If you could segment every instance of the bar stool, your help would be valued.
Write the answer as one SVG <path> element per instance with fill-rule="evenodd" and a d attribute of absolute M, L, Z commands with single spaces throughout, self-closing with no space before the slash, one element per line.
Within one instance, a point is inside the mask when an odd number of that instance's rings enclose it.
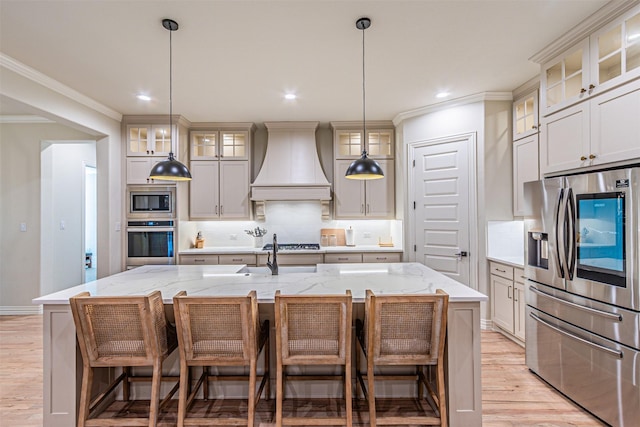
<path fill-rule="evenodd" d="M 160 404 L 159 402 L 162 373 L 162 363 L 177 347 L 175 331 L 166 321 L 163 302 L 160 291 L 156 291 L 146 296 L 93 297 L 86 291 L 69 299 L 83 361 L 83 373 L 77 427 L 92 426 L 141 426 L 147 424 L 151 427 L 157 426 L 159 411 L 169 400 L 178 388 L 178 382 Z M 133 377 L 129 368 L 135 366 L 152 366 L 152 373 L 151 380 L 152 384 L 148 418 L 119 417 L 114 419 L 94 418 L 104 411 L 95 409 L 122 383 L 124 400 L 129 400 L 130 392 L 129 382 L 141 376 Z M 123 367 L 123 372 L 91 403 L 91 395 L 93 384 L 93 367 Z"/>
<path fill-rule="evenodd" d="M 278 290 L 275 295 L 276 349 L 277 357 L 276 426 L 289 425 L 341 425 L 352 426 L 351 342 L 352 308 L 351 292 L 347 290 L 345 295 L 327 295 L 315 296 L 291 295 L 283 296 Z M 342 379 L 344 383 L 345 416 L 316 418 L 308 416 L 291 416 L 285 417 L 283 413 L 285 377 L 290 379 L 313 380 Z M 286 367 L 295 365 L 335 365 L 343 367 L 343 373 L 339 375 L 314 376 L 294 375 L 286 376 Z"/>
<path fill-rule="evenodd" d="M 178 410 L 178 426 L 191 425 L 245 425 L 249 427 L 254 426 L 255 410 L 265 385 L 267 400 L 270 394 L 269 379 L 269 323 L 266 319 L 261 325 L 259 319 L 256 292 L 252 291 L 245 297 L 214 297 L 188 296 L 183 290 L 174 297 L 174 309 L 180 352 L 180 386 Z M 211 417 L 209 412 L 206 416 L 187 417 L 189 411 L 202 385 L 204 401 L 209 399 L 209 383 L 210 379 L 223 380 L 236 380 L 241 379 L 236 375 L 230 376 L 214 375 L 209 372 L 210 366 L 240 366 L 249 367 L 249 376 L 240 376 L 249 380 L 249 387 L 246 417 Z M 189 393 L 190 383 L 190 367 L 201 366 L 203 371 L 193 391 Z M 257 370 L 257 363 L 260 352 L 264 349 L 264 358 L 263 373 L 260 385 L 256 394 Z"/>
<path fill-rule="evenodd" d="M 443 290 L 436 290 L 436 294 L 424 295 L 395 295 L 375 296 L 371 290 L 366 290 L 364 325 L 361 321 L 356 321 L 356 333 L 358 346 L 365 356 L 367 364 L 366 385 L 360 369 L 359 350 L 356 355 L 356 372 L 357 380 L 356 389 L 360 384 L 369 406 L 370 427 L 375 427 L 378 423 L 384 425 L 409 425 L 422 424 L 447 426 L 447 406 L 444 376 L 444 355 L 448 302 L 448 296 Z M 397 414 L 390 416 L 377 416 L 374 380 L 413 379 L 417 381 L 418 391 L 417 402 L 419 415 Z M 383 374 L 374 372 L 375 366 L 398 366 L 401 365 L 415 365 L 415 375 L 389 375 L 385 378 Z M 424 366 L 436 368 L 435 378 L 436 390 L 431 385 L 424 373 Z M 434 412 L 435 416 L 425 410 L 425 400 Z M 423 385 L 428 392 L 423 399 Z"/>

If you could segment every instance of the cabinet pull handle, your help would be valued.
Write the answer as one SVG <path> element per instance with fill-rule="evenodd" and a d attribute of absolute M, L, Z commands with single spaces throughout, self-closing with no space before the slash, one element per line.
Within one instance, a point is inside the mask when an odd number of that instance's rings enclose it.
<path fill-rule="evenodd" d="M 337 259 L 341 261 L 346 261 L 349 259 L 346 257 L 338 257 Z"/>
<path fill-rule="evenodd" d="M 519 293 L 519 291 L 518 290 L 514 288 L 514 290 L 513 294 L 514 298 L 513 297 L 514 302 L 518 302 L 517 296 Z"/>
<path fill-rule="evenodd" d="M 367 202 L 366 209 L 366 213 L 370 213 L 370 206 Z"/>
<path fill-rule="evenodd" d="M 588 91 L 584 88 L 581 88 L 580 93 L 583 94 L 587 92 Z"/>
<path fill-rule="evenodd" d="M 244 260 L 241 258 L 232 258 L 233 263 L 234 262 L 239 262 Z"/>
<path fill-rule="evenodd" d="M 376 257 L 376 260 L 387 260 L 387 257 Z"/>
<path fill-rule="evenodd" d="M 361 213 L 364 213 L 364 204 L 361 204 Z"/>
<path fill-rule="evenodd" d="M 220 208 L 220 214 L 223 215 L 224 214 L 223 211 L 223 205 L 221 205 Z"/>
<path fill-rule="evenodd" d="M 589 160 L 590 159 L 592 160 L 596 158 L 596 155 L 594 154 L 590 154 L 589 156 Z"/>
<path fill-rule="evenodd" d="M 508 299 L 512 299 L 511 294 L 511 290 L 512 286 L 508 286 Z"/>
<path fill-rule="evenodd" d="M 580 159 L 582 161 L 586 161 L 587 159 L 587 157 L 585 156 L 581 156 Z"/>
<path fill-rule="evenodd" d="M 205 262 L 205 260 L 203 259 L 194 259 L 194 262 Z"/>
<path fill-rule="evenodd" d="M 215 213 L 217 216 L 218 212 L 218 205 L 215 205 Z"/>
<path fill-rule="evenodd" d="M 495 268 L 495 270 L 503 273 L 506 273 L 506 270 L 498 269 L 500 268 Z"/>

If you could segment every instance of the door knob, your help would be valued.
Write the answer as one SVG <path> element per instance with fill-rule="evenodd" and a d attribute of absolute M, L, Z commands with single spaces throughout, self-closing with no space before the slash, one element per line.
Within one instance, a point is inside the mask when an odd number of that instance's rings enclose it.
<path fill-rule="evenodd" d="M 457 259 L 460 260 L 463 258 L 461 257 L 466 257 L 468 256 L 468 252 L 464 251 L 460 251 L 460 252 L 453 254 L 455 255 L 459 258 Z"/>

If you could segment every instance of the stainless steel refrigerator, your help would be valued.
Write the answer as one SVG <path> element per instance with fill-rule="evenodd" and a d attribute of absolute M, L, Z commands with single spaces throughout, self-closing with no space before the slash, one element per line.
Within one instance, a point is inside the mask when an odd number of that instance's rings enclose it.
<path fill-rule="evenodd" d="M 615 426 L 640 426 L 640 256 L 639 252 L 640 170 L 640 166 L 605 171 L 556 177 L 525 184 L 525 196 L 528 214 L 525 221 L 525 275 L 527 279 L 526 302 L 526 363 L 529 368 L 552 386 L 608 424 Z"/>

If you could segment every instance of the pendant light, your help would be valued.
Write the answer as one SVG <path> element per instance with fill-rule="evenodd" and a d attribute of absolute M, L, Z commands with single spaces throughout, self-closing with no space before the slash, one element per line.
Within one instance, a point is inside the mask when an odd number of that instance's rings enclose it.
<path fill-rule="evenodd" d="M 368 157 L 366 150 L 363 150 L 361 158 L 358 159 L 351 163 L 346 172 L 345 178 L 352 179 L 365 180 L 380 179 L 384 177 L 382 169 L 376 161 Z M 371 26 L 371 19 L 364 17 L 356 20 L 356 28 L 362 31 L 362 73 L 363 127 L 363 142 L 367 139 L 366 127 L 365 100 L 366 102 L 365 91 L 365 30 Z"/>
<path fill-rule="evenodd" d="M 154 180 L 179 181 L 187 181 L 192 179 L 190 172 L 184 164 L 175 159 L 171 148 L 168 159 L 157 163 L 151 170 L 149 177 Z M 169 95 L 170 107 L 169 114 L 171 141 L 172 147 L 175 139 L 173 130 L 172 93 L 172 32 L 177 31 L 179 27 L 176 21 L 169 19 L 163 19 L 162 24 L 165 29 L 169 30 L 169 85 L 170 91 Z"/>

